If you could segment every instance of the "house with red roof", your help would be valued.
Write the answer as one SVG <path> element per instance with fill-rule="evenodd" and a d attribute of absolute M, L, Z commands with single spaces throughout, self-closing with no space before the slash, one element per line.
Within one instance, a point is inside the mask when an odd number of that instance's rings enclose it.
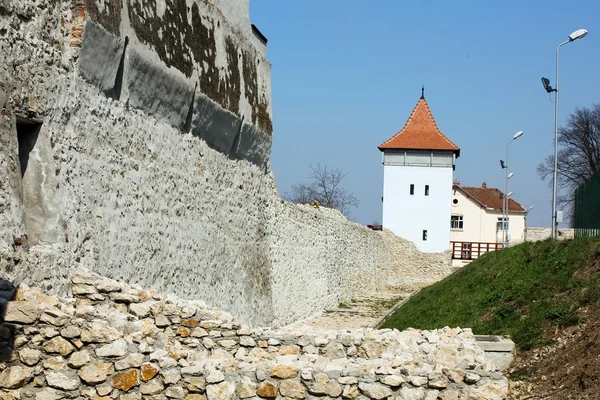
<path fill-rule="evenodd" d="M 528 211 L 510 196 L 508 199 L 508 219 L 505 220 L 504 211 L 505 203 L 504 192 L 496 188 L 487 187 L 485 182 L 479 187 L 460 186 L 460 182 L 454 182 L 452 193 L 451 242 L 503 243 L 505 238 L 511 244 L 523 242 L 526 238 L 526 216 Z"/>
<path fill-rule="evenodd" d="M 442 252 L 450 248 L 450 233 L 449 224 L 451 213 L 453 174 L 456 159 L 460 154 L 460 148 L 441 132 L 425 99 L 423 88 L 422 94 L 403 128 L 377 148 L 381 151 L 384 168 L 383 208 L 382 225 L 400 236 L 413 241 L 422 252 Z"/>

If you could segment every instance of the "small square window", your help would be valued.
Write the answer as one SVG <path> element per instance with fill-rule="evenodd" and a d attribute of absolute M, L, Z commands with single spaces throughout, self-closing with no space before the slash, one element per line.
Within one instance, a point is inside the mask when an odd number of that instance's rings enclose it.
<path fill-rule="evenodd" d="M 422 239 L 423 241 L 427 241 L 427 230 L 423 230 Z"/>
<path fill-rule="evenodd" d="M 456 230 L 462 230 L 463 228 L 463 216 L 461 215 L 452 215 L 451 218 L 451 229 Z"/>
<path fill-rule="evenodd" d="M 429 185 L 425 185 L 425 196 L 429 196 Z"/>
<path fill-rule="evenodd" d="M 414 195 L 414 184 L 410 184 L 410 195 Z"/>

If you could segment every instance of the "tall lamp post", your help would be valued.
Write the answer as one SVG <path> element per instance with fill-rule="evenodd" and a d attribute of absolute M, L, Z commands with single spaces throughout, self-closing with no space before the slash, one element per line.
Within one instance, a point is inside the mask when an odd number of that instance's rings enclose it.
<path fill-rule="evenodd" d="M 524 131 L 519 131 L 514 134 L 512 139 L 507 143 L 506 150 L 506 163 L 501 162 L 501 166 L 505 169 L 505 186 L 503 208 L 503 247 L 508 247 L 508 208 L 509 202 L 508 181 L 514 174 L 508 172 L 509 147 L 510 143 L 511 143 L 523 135 Z"/>
<path fill-rule="evenodd" d="M 556 52 L 556 87 L 553 89 L 549 84 L 549 80 L 546 78 L 542 78 L 542 82 L 545 88 L 548 93 L 555 92 L 555 131 L 554 154 L 553 192 L 552 203 L 552 238 L 557 239 L 557 190 L 558 158 L 558 125 L 559 103 L 559 52 L 561 47 L 566 44 L 582 38 L 587 35 L 588 31 L 584 29 L 579 29 L 570 34 L 568 40 L 558 45 Z"/>

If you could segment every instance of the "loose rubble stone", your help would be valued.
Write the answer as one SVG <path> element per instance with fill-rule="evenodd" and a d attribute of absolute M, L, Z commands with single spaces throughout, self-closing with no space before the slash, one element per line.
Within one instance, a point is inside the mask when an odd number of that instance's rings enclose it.
<path fill-rule="evenodd" d="M 329 342 L 324 349 L 324 355 L 329 358 L 332 359 L 346 358 L 346 349 L 342 343 L 338 342 Z"/>
<path fill-rule="evenodd" d="M 56 356 L 54 357 L 49 357 L 43 360 L 42 364 L 45 369 L 56 370 L 61 370 L 65 368 L 65 364 L 64 359 L 60 356 Z"/>
<path fill-rule="evenodd" d="M 144 302 L 146 303 L 138 303 L 130 304 L 129 307 L 130 312 L 134 315 L 141 319 L 146 317 L 150 315 L 151 308 L 151 304 Z"/>
<path fill-rule="evenodd" d="M 302 399 L 306 398 L 307 395 L 305 386 L 301 382 L 293 380 L 285 380 L 280 383 L 279 390 L 282 396 L 291 398 Z"/>
<path fill-rule="evenodd" d="M 56 308 L 49 308 L 51 309 L 46 309 L 40 318 L 40 321 L 49 324 L 56 326 L 63 326 L 69 321 L 71 317 L 67 314 L 63 312 Z"/>
<path fill-rule="evenodd" d="M 139 368 L 142 364 L 144 359 L 144 355 L 139 353 L 131 353 L 126 358 L 119 360 L 115 362 L 115 369 L 119 371 L 122 370 L 132 368 Z"/>
<path fill-rule="evenodd" d="M 84 381 L 89 384 L 96 385 L 94 384 L 102 383 L 106 381 L 107 377 L 112 371 L 113 367 L 112 364 L 101 362 L 103 361 L 96 361 L 81 368 L 78 372 L 79 377 Z"/>
<path fill-rule="evenodd" d="M 19 358 L 22 363 L 28 366 L 33 366 L 39 362 L 41 356 L 41 352 L 38 350 L 27 348 L 25 348 L 19 351 Z"/>
<path fill-rule="evenodd" d="M 331 397 L 338 397 L 342 393 L 342 389 L 338 381 L 330 379 L 326 374 L 321 373 L 314 376 L 314 382 L 312 386 L 310 386 L 309 393 L 317 395 L 327 395 Z"/>
<path fill-rule="evenodd" d="M 47 342 L 43 346 L 44 350 L 49 353 L 58 353 L 62 355 L 62 356 L 66 356 L 72 353 L 75 349 L 73 345 L 65 339 L 59 336 L 57 336 Z"/>
<path fill-rule="evenodd" d="M 182 387 L 178 386 L 170 386 L 165 390 L 164 395 L 168 398 L 179 399 L 183 399 L 185 395 L 184 389 Z"/>
<path fill-rule="evenodd" d="M 392 387 L 397 387 L 402 385 L 405 381 L 400 375 L 387 375 L 389 376 L 385 376 L 380 379 L 381 383 L 385 384 Z"/>
<path fill-rule="evenodd" d="M 108 323 L 103 321 L 94 321 L 89 324 L 89 329 L 84 329 L 81 334 L 81 338 L 82 342 L 87 343 L 105 343 L 114 341 L 120 338 L 122 335 L 118 330 L 108 325 Z"/>
<path fill-rule="evenodd" d="M 224 374 L 220 371 L 216 370 L 212 370 L 206 377 L 206 382 L 210 384 L 218 383 L 223 381 L 225 378 Z"/>
<path fill-rule="evenodd" d="M 35 393 L 35 400 L 58 400 L 64 398 L 64 394 L 63 393 L 51 388 L 47 387 L 40 390 Z"/>
<path fill-rule="evenodd" d="M 470 384 L 478 383 L 481 378 L 481 376 L 475 373 L 469 372 L 468 372 L 464 378 L 464 381 Z"/>
<path fill-rule="evenodd" d="M 165 384 L 170 385 L 176 384 L 180 381 L 182 377 L 180 372 L 177 368 L 173 368 L 168 370 L 164 371 L 161 372 L 162 377 Z"/>
<path fill-rule="evenodd" d="M 0 388 L 11 389 L 15 389 L 21 387 L 29 381 L 31 377 L 33 372 L 32 368 L 23 367 L 19 366 L 14 366 L 4 369 L 0 374 Z"/>
<path fill-rule="evenodd" d="M 70 377 L 60 372 L 46 372 L 45 375 L 48 386 L 58 389 L 69 391 L 78 390 L 80 383 L 80 379 L 75 376 Z"/>
<path fill-rule="evenodd" d="M 392 396 L 392 392 L 390 388 L 381 384 L 373 383 L 360 382 L 358 385 L 359 389 L 368 397 L 375 400 L 380 400 Z"/>
<path fill-rule="evenodd" d="M 276 385 L 273 383 L 269 381 L 263 381 L 259 386 L 258 390 L 257 391 L 258 396 L 266 398 L 273 398 L 277 397 L 277 393 L 278 389 Z"/>
<path fill-rule="evenodd" d="M 257 392 L 257 384 L 247 377 L 243 377 L 241 381 L 239 382 L 237 391 L 238 397 L 242 399 L 249 398 L 256 396 Z"/>
<path fill-rule="evenodd" d="M 79 337 L 81 333 L 81 329 L 79 327 L 73 326 L 69 326 L 64 328 L 60 331 L 61 336 L 65 338 L 71 339 L 74 338 Z"/>
<path fill-rule="evenodd" d="M 68 366 L 72 368 L 79 368 L 85 365 L 91 361 L 90 353 L 86 350 L 81 350 L 83 351 L 74 352 L 70 357 L 67 363 Z"/>
<path fill-rule="evenodd" d="M 95 350 L 98 357 L 121 357 L 127 354 L 128 347 L 127 342 L 123 339 L 119 339 L 119 340 L 103 346 Z"/>
<path fill-rule="evenodd" d="M 364 358 L 371 359 L 375 359 L 379 357 L 383 353 L 384 347 L 379 343 L 370 342 L 362 344 L 358 351 L 359 356 Z"/>
<path fill-rule="evenodd" d="M 96 387 L 96 391 L 99 396 L 105 396 L 111 393 L 113 389 L 112 386 L 106 385 L 101 385 Z"/>
<path fill-rule="evenodd" d="M 346 387 L 345 385 L 342 395 L 342 397 L 348 399 L 353 399 L 357 398 L 360 394 L 359 390 L 357 385 L 347 385 Z"/>
<path fill-rule="evenodd" d="M 206 389 L 206 393 L 208 400 L 230 400 L 234 399 L 235 391 L 235 384 L 225 381 L 220 383 L 211 385 L 207 385 Z"/>
<path fill-rule="evenodd" d="M 151 395 L 158 394 L 164 390 L 164 386 L 160 380 L 161 379 L 155 378 L 146 383 L 142 383 L 140 387 L 140 392 L 145 395 Z"/>
<path fill-rule="evenodd" d="M 418 388 L 404 387 L 400 389 L 398 398 L 409 400 L 419 400 L 424 399 L 425 395 L 425 389 L 423 388 Z"/>
<path fill-rule="evenodd" d="M 114 388 L 122 390 L 126 392 L 132 388 L 136 386 L 140 385 L 139 375 L 137 370 L 133 369 L 124 372 L 120 372 L 116 374 L 112 377 L 112 385 Z"/>
<path fill-rule="evenodd" d="M 28 324 L 34 323 L 37 319 L 38 311 L 38 303 L 33 301 L 11 301 L 6 304 L 4 308 L 4 321 L 13 323 Z"/>
<path fill-rule="evenodd" d="M 145 363 L 147 364 L 143 364 L 140 368 L 141 376 L 141 380 L 145 382 L 150 380 L 155 377 L 158 373 L 159 372 L 159 368 L 157 365 L 149 363 Z"/>
<path fill-rule="evenodd" d="M 293 365 L 276 365 L 271 368 L 270 375 L 273 378 L 287 379 L 291 378 L 295 378 L 298 374 L 299 370 L 297 366 Z"/>
<path fill-rule="evenodd" d="M 98 291 L 103 293 L 107 293 L 121 291 L 122 287 L 119 283 L 110 279 L 101 279 L 95 284 Z"/>

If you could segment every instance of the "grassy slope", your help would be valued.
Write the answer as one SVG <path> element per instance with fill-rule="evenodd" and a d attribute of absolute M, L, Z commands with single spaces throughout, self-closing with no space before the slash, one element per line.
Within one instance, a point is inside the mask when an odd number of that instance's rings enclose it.
<path fill-rule="evenodd" d="M 411 327 L 422 329 L 440 328 L 446 326 L 471 327 L 476 334 L 509 334 L 520 348 L 525 350 L 545 342 L 544 330 L 578 323 L 577 308 L 591 302 L 597 302 L 600 297 L 597 265 L 600 265 L 600 239 L 594 238 L 558 242 L 551 240 L 533 243 L 527 243 L 503 250 L 489 253 L 443 280 L 422 290 L 386 320 L 382 327 L 404 329 Z"/>

